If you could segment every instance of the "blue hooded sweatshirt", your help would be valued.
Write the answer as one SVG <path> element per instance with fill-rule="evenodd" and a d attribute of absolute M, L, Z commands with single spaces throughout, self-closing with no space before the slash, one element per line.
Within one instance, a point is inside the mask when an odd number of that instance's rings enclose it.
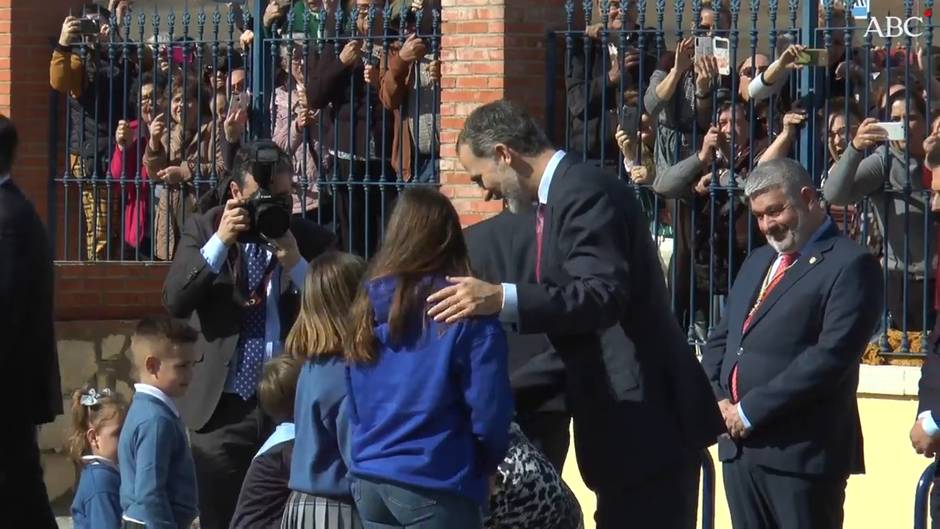
<path fill-rule="evenodd" d="M 351 436 L 351 472 L 354 476 L 454 493 L 483 504 L 487 496 L 487 481 L 507 452 L 513 407 L 507 364 L 507 341 L 497 317 L 473 318 L 450 325 L 439 324 L 427 317 L 407 329 L 396 344 L 391 340 L 388 320 L 397 278 L 383 278 L 370 283 L 367 288 L 374 312 L 377 358 L 374 363 L 349 365 L 348 372 Z M 432 292 L 448 285 L 442 278 L 426 277 L 422 283 Z M 422 316 L 427 307 L 421 304 Z"/>

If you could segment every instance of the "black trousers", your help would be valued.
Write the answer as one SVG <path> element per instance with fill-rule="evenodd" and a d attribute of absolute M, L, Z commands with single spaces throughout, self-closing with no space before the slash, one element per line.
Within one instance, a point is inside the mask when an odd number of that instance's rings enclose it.
<path fill-rule="evenodd" d="M 738 460 L 723 463 L 724 485 L 734 529 L 842 529 L 844 515 L 843 510 L 847 477 L 837 478 L 784 473 Z"/>
<path fill-rule="evenodd" d="M 57 524 L 49 503 L 47 491 L 44 483 L 36 434 L 36 426 L 26 421 L 15 419 L 5 425 L 6 433 L 2 442 L 3 452 L 9 456 L 0 461 L 0 513 L 8 514 L 17 513 L 10 519 L 16 521 L 15 526 L 33 529 L 57 529 Z"/>
<path fill-rule="evenodd" d="M 252 459 L 273 429 L 271 422 L 260 409 L 256 397 L 246 401 L 234 394 L 223 393 L 214 413 L 207 424 L 201 430 L 191 432 L 191 443 L 196 473 L 199 499 L 201 529 L 228 529 L 235 510 L 242 483 Z"/>
<path fill-rule="evenodd" d="M 536 412 L 518 416 L 517 422 L 525 435 L 546 457 L 560 475 L 564 465 L 569 448 L 570 438 L 570 413 L 557 411 L 559 412 Z"/>
<path fill-rule="evenodd" d="M 674 467 L 666 469 L 654 476 L 627 486 L 620 484 L 601 485 L 596 491 L 597 503 L 595 518 L 597 529 L 620 529 L 628 527 L 632 529 L 695 529 L 696 525 L 701 456 L 700 451 L 690 451 L 680 456 Z"/>

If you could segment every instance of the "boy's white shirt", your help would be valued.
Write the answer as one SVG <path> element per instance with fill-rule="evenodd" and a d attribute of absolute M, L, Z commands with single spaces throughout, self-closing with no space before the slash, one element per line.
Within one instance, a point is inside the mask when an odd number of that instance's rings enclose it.
<path fill-rule="evenodd" d="M 168 406 L 179 419 L 180 413 L 174 401 L 160 389 L 151 385 L 142 383 L 138 383 L 134 385 L 135 391 L 149 395 L 158 399 Z"/>

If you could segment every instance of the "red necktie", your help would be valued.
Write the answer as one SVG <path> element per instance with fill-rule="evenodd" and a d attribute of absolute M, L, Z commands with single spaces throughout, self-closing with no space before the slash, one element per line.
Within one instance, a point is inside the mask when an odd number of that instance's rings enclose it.
<path fill-rule="evenodd" d="M 537 207 L 536 226 L 537 257 L 536 266 L 536 278 L 539 283 L 541 279 L 541 267 L 542 245 L 542 241 L 544 222 L 544 204 L 539 203 Z"/>
<path fill-rule="evenodd" d="M 756 313 L 759 306 L 782 279 L 784 274 L 793 264 L 799 257 L 799 253 L 792 253 L 788 254 L 782 254 L 779 259 L 779 264 L 769 282 L 765 283 L 758 295 L 756 302 L 747 316 L 744 322 L 742 330 L 742 334 L 746 332 L 751 324 L 752 318 Z M 731 388 L 731 397 L 733 402 L 738 402 L 737 380 L 738 370 L 737 362 L 732 368 L 730 384 Z"/>

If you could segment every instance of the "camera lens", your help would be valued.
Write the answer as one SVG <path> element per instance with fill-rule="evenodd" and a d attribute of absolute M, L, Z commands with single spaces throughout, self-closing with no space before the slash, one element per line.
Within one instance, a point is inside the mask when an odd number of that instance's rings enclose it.
<path fill-rule="evenodd" d="M 255 226 L 258 232 L 268 238 L 273 239 L 277 239 L 284 235 L 290 226 L 290 211 L 279 204 L 273 203 L 264 203 L 259 206 L 256 213 Z"/>

